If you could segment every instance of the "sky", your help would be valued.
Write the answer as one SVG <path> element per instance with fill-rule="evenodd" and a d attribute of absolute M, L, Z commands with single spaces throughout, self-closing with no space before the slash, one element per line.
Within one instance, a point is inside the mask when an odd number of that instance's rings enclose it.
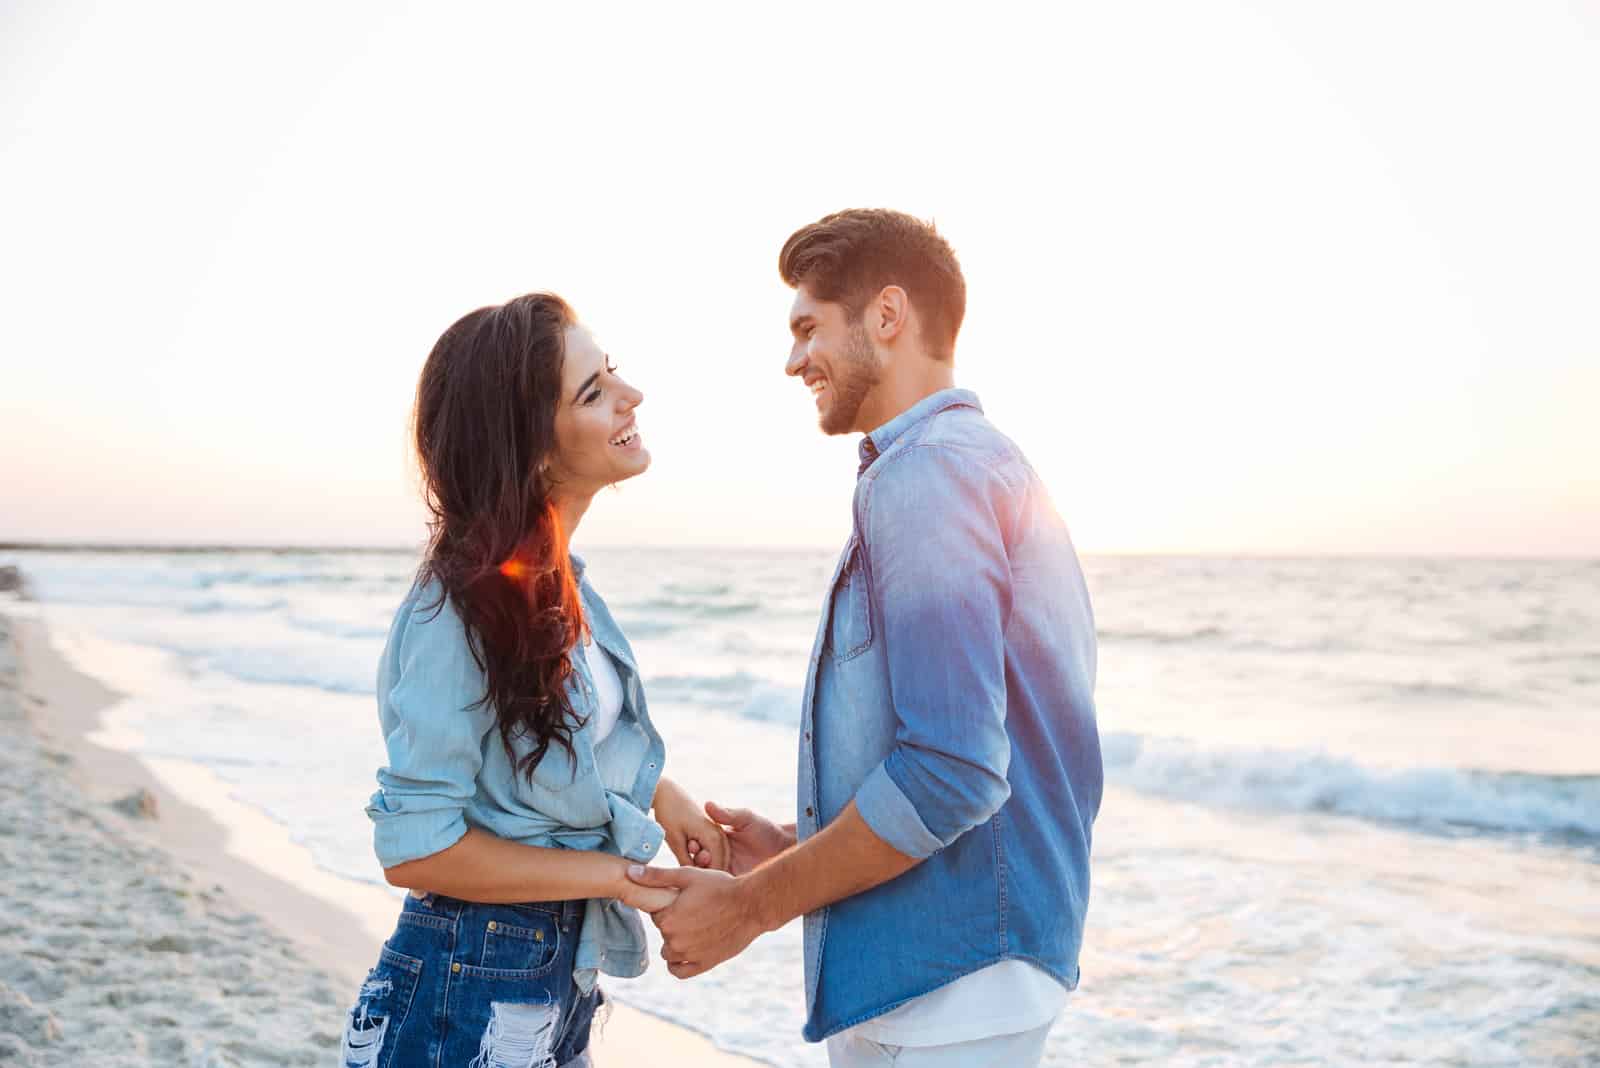
<path fill-rule="evenodd" d="M 638 414 L 653 468 L 595 502 L 579 544 L 831 546 L 848 535 L 855 439 L 822 437 L 804 387 L 783 375 L 790 294 L 776 274 L 776 252 L 793 229 L 842 206 L 890 206 L 934 221 L 961 257 L 970 296 L 956 374 L 1037 467 L 1084 552 L 1600 554 L 1600 22 L 1600 3 L 682 4 L 103 4 L 0 2 L 0 540 L 414 546 L 424 535 L 406 429 L 417 372 L 439 332 L 467 310 L 539 288 L 565 295 L 646 399 Z"/>

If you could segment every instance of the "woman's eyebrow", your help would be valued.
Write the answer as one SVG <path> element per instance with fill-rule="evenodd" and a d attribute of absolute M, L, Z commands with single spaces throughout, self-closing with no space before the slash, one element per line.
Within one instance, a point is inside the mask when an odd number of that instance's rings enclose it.
<path fill-rule="evenodd" d="M 597 371 L 586 379 L 577 389 L 572 399 L 575 403 L 589 387 L 598 379 L 600 372 Z"/>

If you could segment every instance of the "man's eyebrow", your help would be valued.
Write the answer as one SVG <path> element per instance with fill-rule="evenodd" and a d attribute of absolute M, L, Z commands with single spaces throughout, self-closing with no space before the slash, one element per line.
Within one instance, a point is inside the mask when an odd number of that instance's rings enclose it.
<path fill-rule="evenodd" d="M 586 379 L 577 389 L 573 397 L 575 403 L 587 389 L 598 379 L 600 372 L 597 371 Z"/>

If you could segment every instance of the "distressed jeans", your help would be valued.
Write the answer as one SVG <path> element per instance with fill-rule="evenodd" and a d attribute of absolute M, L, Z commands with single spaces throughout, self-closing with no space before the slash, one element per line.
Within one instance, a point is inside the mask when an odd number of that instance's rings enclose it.
<path fill-rule="evenodd" d="M 348 1068 L 589 1068 L 588 1046 L 593 1015 L 605 998 L 597 986 L 587 998 L 578 992 L 572 974 L 585 903 L 581 900 L 499 905 L 478 904 L 431 894 L 421 897 L 407 896 L 394 933 L 385 943 L 348 1016 L 340 1063 Z"/>

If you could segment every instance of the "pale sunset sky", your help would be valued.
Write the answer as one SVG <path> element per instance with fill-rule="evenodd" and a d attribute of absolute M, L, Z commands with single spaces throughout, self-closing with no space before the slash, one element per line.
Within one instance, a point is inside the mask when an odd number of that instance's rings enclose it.
<path fill-rule="evenodd" d="M 464 311 L 539 288 L 570 299 L 647 401 L 638 415 L 654 468 L 595 504 L 579 544 L 829 546 L 848 533 L 855 439 L 821 437 L 808 393 L 783 374 L 789 292 L 776 276 L 776 251 L 795 227 L 842 206 L 890 206 L 934 220 L 961 257 L 971 294 L 956 373 L 1040 469 L 1081 548 L 1089 552 L 1600 554 L 1600 3 L 702 4 L 108 4 L 9 1 L 0 13 L 0 540 L 411 545 L 423 536 L 405 430 L 417 371 L 438 333 Z"/>

